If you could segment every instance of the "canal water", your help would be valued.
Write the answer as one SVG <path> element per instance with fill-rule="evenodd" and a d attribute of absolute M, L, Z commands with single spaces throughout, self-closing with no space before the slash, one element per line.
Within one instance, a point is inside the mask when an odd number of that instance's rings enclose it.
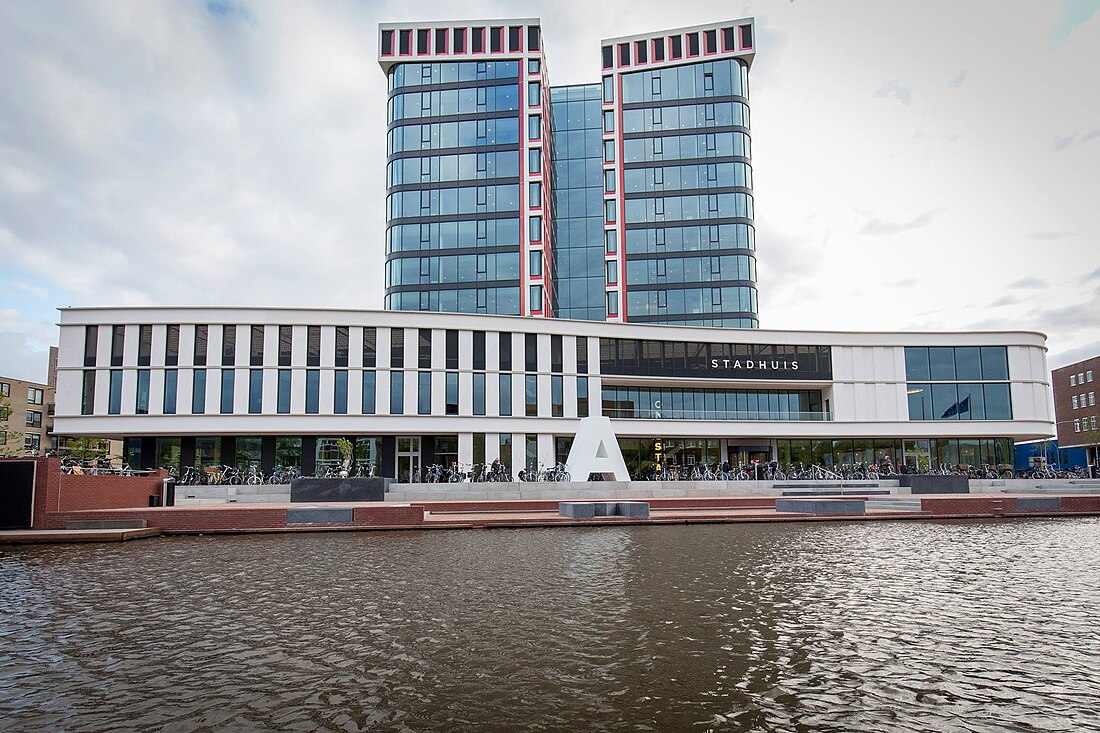
<path fill-rule="evenodd" d="M 1100 731 L 1100 519 L 1035 520 L 976 523 L 928 522 L 662 526 L 526 530 L 390 532 L 162 538 L 122 544 L 0 548 L 0 731 L 216 730 L 553 731 Z"/>

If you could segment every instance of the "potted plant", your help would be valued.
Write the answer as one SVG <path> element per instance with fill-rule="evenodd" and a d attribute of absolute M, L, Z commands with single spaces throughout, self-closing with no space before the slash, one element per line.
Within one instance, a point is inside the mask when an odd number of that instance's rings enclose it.
<path fill-rule="evenodd" d="M 350 474 L 350 466 L 354 450 L 354 444 L 346 438 L 341 438 L 336 444 L 342 459 L 342 466 L 340 472 L 340 478 L 348 478 Z"/>

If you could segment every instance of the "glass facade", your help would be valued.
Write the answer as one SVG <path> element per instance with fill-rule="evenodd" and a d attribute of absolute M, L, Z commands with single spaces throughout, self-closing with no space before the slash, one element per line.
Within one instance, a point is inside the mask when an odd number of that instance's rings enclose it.
<path fill-rule="evenodd" d="M 603 387 L 603 413 L 610 418 L 664 419 L 681 420 L 740 420 L 819 421 L 832 419 L 823 409 L 822 393 L 818 390 L 736 390 L 636 387 Z"/>
<path fill-rule="evenodd" d="M 909 420 L 1012 420 L 1012 412 L 1007 355 L 1007 349 L 1003 347 L 906 347 L 905 352 Z"/>
<path fill-rule="evenodd" d="M 623 74 L 621 78 L 623 198 L 626 270 L 626 321 L 751 328 L 758 326 L 751 158 L 747 67 L 739 59 L 722 59 Z"/>
<path fill-rule="evenodd" d="M 521 200 L 520 177 L 520 64 L 519 60 L 396 64 L 389 72 L 387 171 L 386 309 L 520 315 Z"/>
<path fill-rule="evenodd" d="M 603 190 L 604 185 L 601 128 L 601 89 L 599 84 L 551 88 L 551 111 L 553 120 L 555 229 L 554 276 L 557 301 L 556 317 L 586 320 L 604 320 L 606 316 L 604 293 Z"/>

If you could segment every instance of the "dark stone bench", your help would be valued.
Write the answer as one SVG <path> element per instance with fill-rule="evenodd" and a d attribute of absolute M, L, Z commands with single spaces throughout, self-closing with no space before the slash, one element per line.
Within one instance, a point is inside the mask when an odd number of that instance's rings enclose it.
<path fill-rule="evenodd" d="M 584 519 L 598 517 L 611 517 L 616 516 L 636 518 L 647 518 L 651 515 L 649 502 L 633 501 L 605 501 L 603 502 L 559 502 L 559 516 L 577 519 Z"/>
<path fill-rule="evenodd" d="M 349 507 L 326 508 L 316 507 L 304 507 L 300 508 L 287 508 L 287 524 L 336 524 L 353 522 L 353 508 Z"/>
<path fill-rule="evenodd" d="M 142 519 L 115 519 L 113 520 L 82 520 L 66 521 L 63 527 L 67 530 L 129 529 L 142 529 L 147 528 L 148 524 L 146 520 Z"/>
<path fill-rule="evenodd" d="M 1018 497 L 1016 500 L 1016 509 L 1021 512 L 1028 511 L 1061 511 L 1061 497 L 1055 496 L 1049 497 Z"/>
<path fill-rule="evenodd" d="M 386 492 L 393 479 L 385 478 L 367 478 L 363 477 L 331 478 L 298 477 L 291 481 L 291 503 L 310 502 L 351 502 L 384 501 Z"/>
<path fill-rule="evenodd" d="M 818 515 L 860 515 L 865 514 L 865 501 L 856 499 L 813 499 L 809 498 L 795 499 L 781 499 L 776 500 L 775 510 L 779 513 L 794 513 Z"/>
<path fill-rule="evenodd" d="M 911 474 L 911 475 L 898 475 L 899 486 L 910 488 L 912 494 L 969 493 L 969 480 L 967 476 L 961 475 L 931 475 Z"/>

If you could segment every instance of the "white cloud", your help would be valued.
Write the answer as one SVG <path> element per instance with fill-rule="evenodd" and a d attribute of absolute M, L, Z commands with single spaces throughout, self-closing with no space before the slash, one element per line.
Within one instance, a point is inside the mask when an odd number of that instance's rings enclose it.
<path fill-rule="evenodd" d="M 0 309 L 14 310 L 22 319 L 0 350 L 0 370 L 17 358 L 31 362 L 52 332 L 56 306 L 88 304 L 286 304 L 381 307 L 384 244 L 385 82 L 374 58 L 377 22 L 454 17 L 454 5 L 439 3 L 221 2 L 213 14 L 202 4 L 123 1 L 104 3 L 0 3 L 0 224 L 3 280 L 31 285 L 0 288 Z M 950 329 L 993 318 L 1020 328 L 1047 328 L 1054 348 L 1065 351 L 1100 340 L 1100 332 L 1075 310 L 1085 296 L 1066 284 L 1100 267 L 1095 203 L 1100 197 L 1100 147 L 1092 137 L 1100 115 L 1094 77 L 1100 22 L 1096 16 L 1063 18 L 1057 7 L 993 3 L 727 3 L 714 0 L 672 5 L 651 0 L 597 5 L 572 1 L 530 3 L 520 14 L 542 17 L 550 77 L 556 85 L 597 81 L 600 38 L 756 14 L 758 53 L 752 71 L 753 142 L 762 325 L 772 328 L 899 329 L 921 324 Z M 476 0 L 460 9 L 466 17 L 507 17 L 518 12 L 512 2 Z M 1069 27 L 1055 47 L 1021 53 L 1017 39 Z M 1047 281 L 1012 305 L 1004 286 L 1031 275 Z M 1043 302 L 1042 319 L 1026 302 Z M 1059 137 L 1072 149 L 1052 150 Z M 930 32 L 927 18 L 945 18 Z"/>

